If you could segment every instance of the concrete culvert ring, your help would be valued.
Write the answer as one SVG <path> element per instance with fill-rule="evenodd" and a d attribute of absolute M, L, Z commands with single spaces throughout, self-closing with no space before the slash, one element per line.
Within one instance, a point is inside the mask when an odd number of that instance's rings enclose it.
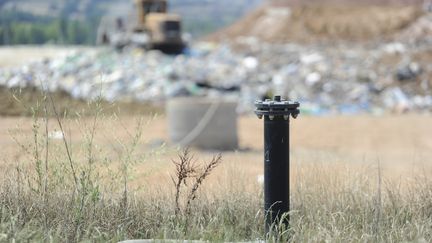
<path fill-rule="evenodd" d="M 168 119 L 168 130 L 171 141 L 182 146 L 192 146 L 212 150 L 232 150 L 238 148 L 236 102 L 224 99 L 199 98 L 195 97 L 183 97 L 173 99 L 168 101 L 166 107 Z"/>

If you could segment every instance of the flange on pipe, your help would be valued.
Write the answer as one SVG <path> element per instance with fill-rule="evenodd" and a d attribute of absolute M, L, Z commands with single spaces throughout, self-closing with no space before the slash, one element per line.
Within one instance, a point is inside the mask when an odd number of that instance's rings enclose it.
<path fill-rule="evenodd" d="M 259 119 L 263 119 L 263 116 L 268 116 L 269 120 L 273 120 L 276 116 L 285 118 L 283 120 L 288 120 L 290 115 L 295 119 L 300 113 L 299 109 L 300 104 L 298 102 L 294 102 L 283 99 L 279 96 L 275 96 L 273 100 L 267 99 L 264 101 L 256 101 L 255 104 L 256 108 L 255 112 Z"/>
<path fill-rule="evenodd" d="M 289 123 L 290 117 L 296 119 L 300 112 L 299 109 L 300 103 L 289 101 L 281 98 L 281 96 L 275 96 L 273 100 L 268 99 L 264 101 L 255 101 L 256 108 L 255 112 L 259 119 L 264 118 L 264 205 L 266 216 L 266 232 L 268 232 L 272 225 L 282 220 L 284 224 L 288 227 L 289 216 L 282 216 L 289 212 L 289 144 Z"/>

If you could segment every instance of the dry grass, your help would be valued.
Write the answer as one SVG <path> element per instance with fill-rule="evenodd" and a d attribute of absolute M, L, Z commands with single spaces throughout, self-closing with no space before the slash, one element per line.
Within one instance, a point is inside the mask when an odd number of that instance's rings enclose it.
<path fill-rule="evenodd" d="M 160 238 L 203 239 L 213 241 L 232 241 L 264 239 L 261 186 L 252 178 L 244 177 L 240 168 L 230 167 L 220 168 L 218 180 L 205 184 L 191 204 L 191 211 L 186 214 L 176 214 L 175 192 L 173 184 L 163 182 L 141 183 L 140 187 L 127 189 L 127 203 L 122 185 L 123 177 L 113 170 L 111 175 L 102 173 L 102 169 L 91 169 L 87 163 L 75 164 L 79 175 L 79 187 L 75 188 L 71 171 L 66 164 L 67 157 L 63 156 L 63 162 L 52 155 L 52 160 L 48 168 L 48 176 L 43 172 L 41 178 L 47 178 L 40 183 L 36 162 L 31 167 L 17 166 L 16 171 L 11 171 L 1 187 L 1 205 L 0 230 L 4 241 L 37 241 L 42 240 L 82 242 L 82 241 L 111 242 L 131 238 Z M 427 175 L 419 173 L 417 177 L 403 180 L 388 180 L 380 176 L 378 167 L 356 171 L 333 162 L 295 165 L 295 181 L 291 192 L 292 208 L 290 215 L 290 229 L 277 235 L 268 235 L 270 241 L 316 242 L 326 241 L 335 242 L 384 242 L 419 241 L 430 242 L 432 238 L 432 184 Z M 96 168 L 106 162 L 95 160 L 94 164 Z M 169 174 L 174 175 L 174 165 Z M 130 172 L 129 176 L 133 177 L 134 172 Z"/>
<path fill-rule="evenodd" d="M 10 89 L 0 85 L 0 116 L 26 116 L 41 115 L 39 114 L 34 114 L 32 107 L 44 98 L 44 94 L 38 89 L 33 87 L 27 88 L 16 88 Z M 59 114 L 67 114 L 70 116 L 74 116 L 78 112 L 81 116 L 92 115 L 94 112 L 87 101 L 73 98 L 66 91 L 58 91 L 51 94 Z M 154 105 L 135 102 L 120 102 L 114 103 L 106 101 L 97 101 L 102 106 L 105 113 L 125 115 L 130 114 L 135 114 L 139 115 L 159 112 L 162 110 Z"/>
<path fill-rule="evenodd" d="M 153 136 L 146 131 L 147 119 L 137 119 L 134 125 L 121 123 L 116 116 L 105 115 L 100 106 L 96 105 L 92 107 L 93 116 L 86 118 L 60 118 L 56 121 L 35 116 L 24 138 L 15 138 L 22 154 L 4 169 L 0 189 L 0 241 L 109 242 L 135 238 L 158 238 L 201 239 L 220 242 L 262 239 L 266 238 L 271 242 L 281 242 L 289 240 L 293 242 L 432 242 L 432 183 L 429 169 L 419 164 L 401 178 L 392 176 L 384 171 L 385 164 L 373 159 L 367 159 L 361 164 L 355 164 L 330 155 L 295 149 L 293 153 L 291 197 L 290 228 L 277 234 L 264 235 L 264 220 L 262 186 L 256 181 L 256 175 L 262 173 L 261 150 L 223 154 L 221 165 L 210 172 L 204 168 L 212 168 L 219 159 L 212 154 L 192 151 L 196 159 L 191 165 L 195 173 L 178 194 L 171 177 L 176 181 L 181 173 L 169 159 L 175 159 L 179 150 L 163 145 L 151 148 L 145 146 L 146 138 Z M 330 133 L 335 130 L 330 120 L 321 117 L 319 124 L 330 134 L 320 133 L 324 139 L 322 143 L 330 148 L 338 141 L 349 147 L 363 145 L 368 146 L 367 142 L 353 138 L 331 137 Z M 380 130 L 393 128 L 381 127 L 376 118 L 370 118 L 369 125 L 358 122 L 355 126 L 364 131 L 369 128 L 374 135 Z M 388 135 L 388 139 L 400 140 L 399 135 L 409 140 L 412 124 L 407 124 L 407 129 L 394 128 L 401 133 Z M 312 143 L 307 134 L 317 134 L 316 129 L 303 130 L 303 138 L 293 137 L 298 144 Z M 64 141 L 50 138 L 49 133 L 54 127 L 64 132 Z M 376 147 L 380 149 L 398 148 L 395 141 L 384 146 L 379 146 L 384 139 L 376 135 Z M 413 142 L 418 146 L 426 146 L 427 142 L 420 134 L 413 134 L 421 140 Z M 248 141 L 256 140 L 261 134 L 248 132 L 246 137 Z M 81 130 L 70 132 L 70 123 L 77 125 Z M 40 112 L 44 113 L 46 103 L 41 102 Z M 305 117 L 302 124 L 313 122 Z M 343 133 L 350 133 L 345 128 L 339 126 Z M 181 213 L 176 213 L 179 205 L 181 201 Z M 350 118 L 340 118 L 343 124 Z M 126 137 L 115 137 L 122 132 Z M 191 209 L 182 211 L 189 204 Z M 107 125 L 111 131 L 102 128 Z M 250 144 L 252 148 L 260 145 Z"/>

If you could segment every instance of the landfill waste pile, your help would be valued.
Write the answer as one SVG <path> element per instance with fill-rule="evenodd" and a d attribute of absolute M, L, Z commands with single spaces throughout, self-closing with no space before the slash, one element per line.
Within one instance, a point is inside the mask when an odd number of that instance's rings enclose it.
<path fill-rule="evenodd" d="M 430 43 L 432 40 L 432 1 L 431 3 L 429 11 L 429 14 L 424 15 L 419 18 L 412 24 L 407 28 L 401 32 L 397 38 L 411 43 L 428 42 Z"/>
<path fill-rule="evenodd" d="M 59 91 L 65 92 L 77 99 L 91 100 L 100 97 L 108 101 L 163 102 L 171 97 L 186 96 L 228 97 L 238 100 L 238 113 L 249 113 L 254 109 L 253 104 L 255 100 L 277 94 L 285 95 L 291 99 L 301 102 L 302 112 L 313 115 L 370 113 L 379 114 L 390 112 L 432 111 L 432 88 L 431 84 L 432 65 L 428 57 L 432 57 L 432 48 L 430 44 L 412 45 L 396 42 L 365 45 L 355 44 L 336 44 L 332 45 L 310 44 L 289 44 L 279 45 L 262 43 L 253 38 L 245 38 L 240 42 L 245 48 L 241 51 L 235 51 L 227 45 L 207 43 L 196 43 L 182 55 L 173 56 L 165 55 L 157 51 L 146 51 L 130 48 L 120 52 L 109 49 L 98 48 L 73 52 L 66 56 L 31 63 L 18 67 L 0 69 L 0 85 L 8 88 L 33 87 L 52 92 Z"/>

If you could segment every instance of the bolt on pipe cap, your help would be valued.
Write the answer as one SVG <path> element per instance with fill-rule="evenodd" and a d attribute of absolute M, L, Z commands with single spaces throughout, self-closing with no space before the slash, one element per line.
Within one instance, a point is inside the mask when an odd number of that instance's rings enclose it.
<path fill-rule="evenodd" d="M 273 100 L 267 99 L 264 101 L 259 100 L 255 101 L 255 113 L 260 120 L 264 116 L 270 117 L 272 121 L 276 117 L 283 117 L 287 121 L 291 115 L 295 120 L 300 113 L 299 109 L 300 103 L 283 99 L 280 95 L 276 95 Z"/>

